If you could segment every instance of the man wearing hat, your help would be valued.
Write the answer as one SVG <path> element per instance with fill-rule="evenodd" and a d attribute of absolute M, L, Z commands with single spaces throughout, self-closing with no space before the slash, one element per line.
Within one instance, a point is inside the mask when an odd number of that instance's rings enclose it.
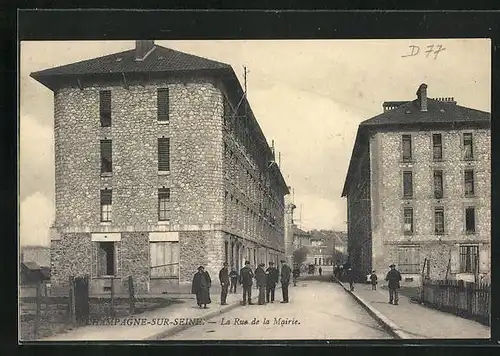
<path fill-rule="evenodd" d="M 241 304 L 246 305 L 248 299 L 248 304 L 250 305 L 254 304 L 251 301 L 251 290 L 253 282 L 254 273 L 250 267 L 250 262 L 246 261 L 244 266 L 240 271 L 239 277 L 240 281 L 239 281 L 242 286 L 243 292 L 243 300 Z"/>
<path fill-rule="evenodd" d="M 285 260 L 281 260 L 282 267 L 281 270 L 281 277 L 282 291 L 283 301 L 280 302 L 283 303 L 288 303 L 289 301 L 288 292 L 289 282 L 290 284 L 291 271 L 290 267 L 287 265 Z"/>
<path fill-rule="evenodd" d="M 400 272 L 396 269 L 394 263 L 389 266 L 391 269 L 387 274 L 385 280 L 388 281 L 389 295 L 389 303 L 391 304 L 398 305 L 398 290 L 400 287 L 401 276 Z"/>
<path fill-rule="evenodd" d="M 198 272 L 194 275 L 192 283 L 192 294 L 195 294 L 198 306 L 201 308 L 203 306 L 206 310 L 207 304 L 211 303 L 209 290 L 211 285 L 211 279 L 208 272 L 205 271 L 203 266 L 198 266 Z"/>
<path fill-rule="evenodd" d="M 265 265 L 264 263 L 260 263 L 256 269 L 255 272 L 255 276 L 257 287 L 259 291 L 258 304 L 263 306 L 266 302 L 265 298 L 266 296 L 265 292 L 266 284 L 266 274 L 264 270 Z"/>
<path fill-rule="evenodd" d="M 274 262 L 270 261 L 272 262 L 269 262 L 269 266 L 266 271 L 266 300 L 269 304 L 269 302 L 273 303 L 274 302 L 276 283 L 278 282 L 279 274 L 278 269 L 274 266 Z"/>
<path fill-rule="evenodd" d="M 219 279 L 221 287 L 221 305 L 227 305 L 226 301 L 230 280 L 229 282 L 228 263 L 226 262 L 223 263 L 223 268 L 220 270 L 219 275 Z"/>

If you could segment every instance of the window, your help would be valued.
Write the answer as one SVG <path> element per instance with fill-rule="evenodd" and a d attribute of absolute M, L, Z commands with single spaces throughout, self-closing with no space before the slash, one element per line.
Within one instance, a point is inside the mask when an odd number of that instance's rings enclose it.
<path fill-rule="evenodd" d="M 412 157 L 412 150 L 411 139 L 411 135 L 402 135 L 402 139 L 403 157 L 403 161 L 411 161 Z"/>
<path fill-rule="evenodd" d="M 97 262 L 98 276 L 114 276 L 116 272 L 115 265 L 115 246 L 114 242 L 98 242 L 98 257 Z"/>
<path fill-rule="evenodd" d="M 106 190 L 101 190 L 100 201 L 101 199 L 101 221 L 104 222 L 111 222 L 112 218 L 112 190 Z"/>
<path fill-rule="evenodd" d="M 463 143 L 464 155 L 464 159 L 468 160 L 473 159 L 473 142 L 472 133 L 464 133 L 463 136 Z"/>
<path fill-rule="evenodd" d="M 478 271 L 479 263 L 479 250 L 478 246 L 470 245 L 460 245 L 460 273 L 475 273 Z"/>
<path fill-rule="evenodd" d="M 407 234 L 412 234 L 413 232 L 413 208 L 404 208 L 404 233 Z"/>
<path fill-rule="evenodd" d="M 162 188 L 158 190 L 158 220 L 161 221 L 168 221 L 170 218 L 170 188 Z"/>
<path fill-rule="evenodd" d="M 442 135 L 440 134 L 434 134 L 432 135 L 433 149 L 433 159 L 436 160 L 441 160 L 443 151 L 442 150 Z"/>
<path fill-rule="evenodd" d="M 110 127 L 111 125 L 111 91 L 109 90 L 103 90 L 105 91 L 100 91 L 100 117 L 101 127 Z"/>
<path fill-rule="evenodd" d="M 170 169 L 170 142 L 169 138 L 158 138 L 158 170 L 161 171 L 169 171 Z"/>
<path fill-rule="evenodd" d="M 401 273 L 420 273 L 420 248 L 417 246 L 407 246 L 403 247 L 399 247 L 399 251 L 398 268 Z"/>
<path fill-rule="evenodd" d="M 466 197 L 473 196 L 474 194 L 474 174 L 473 170 L 465 170 L 464 173 L 464 192 Z"/>
<path fill-rule="evenodd" d="M 403 173 L 403 194 L 404 198 L 412 198 L 413 196 L 413 189 L 412 172 L 410 171 L 406 171 L 404 172 Z"/>
<path fill-rule="evenodd" d="M 112 171 L 112 141 L 110 140 L 101 140 L 100 144 L 101 160 L 101 173 L 111 173 Z"/>
<path fill-rule="evenodd" d="M 475 219 L 475 208 L 473 207 L 467 207 L 465 211 L 465 222 L 466 232 L 467 234 L 471 234 L 475 233 L 475 224 L 476 226 Z"/>
<path fill-rule="evenodd" d="M 444 234 L 444 209 L 442 208 L 435 208 L 434 212 L 435 230 L 435 234 L 439 235 Z"/>
<path fill-rule="evenodd" d="M 158 89 L 157 90 L 157 120 L 160 121 L 169 121 L 169 89 L 167 88 L 160 88 Z"/>
<path fill-rule="evenodd" d="M 434 198 L 439 199 L 443 198 L 443 173 L 441 170 L 437 170 L 435 171 L 434 172 Z"/>
<path fill-rule="evenodd" d="M 165 242 L 150 242 L 150 256 L 151 274 L 151 278 L 167 278 L 169 277 L 178 278 L 179 272 L 179 241 L 169 241 Z"/>

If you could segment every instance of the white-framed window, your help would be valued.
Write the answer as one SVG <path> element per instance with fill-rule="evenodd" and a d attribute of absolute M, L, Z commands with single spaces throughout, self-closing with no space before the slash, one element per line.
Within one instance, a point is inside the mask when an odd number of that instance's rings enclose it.
<path fill-rule="evenodd" d="M 471 169 L 466 169 L 464 172 L 464 193 L 466 197 L 469 197 L 474 196 L 474 171 Z"/>
<path fill-rule="evenodd" d="M 100 207 L 101 205 L 100 218 L 101 222 L 111 222 L 112 220 L 112 190 L 106 189 L 100 191 Z"/>
<path fill-rule="evenodd" d="M 411 135 L 405 134 L 406 135 L 402 135 L 402 155 L 403 161 L 411 161 L 412 159 L 412 144 Z"/>
<path fill-rule="evenodd" d="M 433 154 L 433 160 L 438 160 L 436 161 L 442 160 L 443 156 L 443 155 L 442 134 L 436 133 L 438 134 L 432 134 Z"/>
<path fill-rule="evenodd" d="M 445 231 L 444 226 L 444 208 L 440 207 L 436 207 L 434 210 L 434 219 L 435 233 L 436 235 L 440 235 L 444 234 Z"/>
<path fill-rule="evenodd" d="M 473 137 L 472 133 L 464 133 L 463 136 L 463 158 L 466 160 L 471 160 L 474 158 L 473 143 Z"/>
<path fill-rule="evenodd" d="M 479 269 L 479 249 L 478 245 L 460 245 L 460 273 L 476 273 Z"/>
<path fill-rule="evenodd" d="M 413 213 L 413 208 L 411 207 L 405 207 L 404 210 L 404 233 L 408 235 L 413 234 L 414 230 Z"/>
<path fill-rule="evenodd" d="M 161 188 L 159 189 L 158 190 L 158 220 L 161 221 L 166 221 L 170 220 L 170 188 Z"/>

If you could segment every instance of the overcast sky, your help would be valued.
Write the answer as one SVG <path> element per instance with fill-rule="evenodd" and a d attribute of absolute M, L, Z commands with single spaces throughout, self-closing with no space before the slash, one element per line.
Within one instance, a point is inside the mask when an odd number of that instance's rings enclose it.
<path fill-rule="evenodd" d="M 346 201 L 340 197 L 358 125 L 362 121 L 381 113 L 383 100 L 413 100 L 418 86 L 424 82 L 428 85 L 428 97 L 454 97 L 458 104 L 490 112 L 490 41 L 485 39 L 449 40 L 428 40 L 365 40 L 207 41 L 155 41 L 160 45 L 226 63 L 232 65 L 242 84 L 243 64 L 249 71 L 247 77 L 249 102 L 269 143 L 274 139 L 277 151 L 281 152 L 281 167 L 288 185 L 293 186 L 295 202 L 298 207 L 296 217 L 303 229 L 331 229 L 346 230 Z M 134 48 L 134 41 L 56 41 L 21 42 L 20 78 L 20 231 L 22 244 L 49 244 L 48 229 L 54 217 L 53 93 L 30 77 L 31 72 Z M 402 57 L 411 52 L 410 45 L 419 46 L 418 55 Z M 445 48 L 438 53 L 426 53 L 428 45 L 434 45 L 433 49 Z"/>

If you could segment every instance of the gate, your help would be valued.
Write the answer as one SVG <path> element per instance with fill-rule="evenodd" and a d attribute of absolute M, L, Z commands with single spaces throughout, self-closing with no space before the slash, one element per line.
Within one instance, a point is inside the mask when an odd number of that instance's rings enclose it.
<path fill-rule="evenodd" d="M 75 277 L 74 281 L 75 313 L 75 317 L 77 325 L 86 325 L 89 320 L 90 309 L 89 296 L 89 276 L 83 277 Z"/>

